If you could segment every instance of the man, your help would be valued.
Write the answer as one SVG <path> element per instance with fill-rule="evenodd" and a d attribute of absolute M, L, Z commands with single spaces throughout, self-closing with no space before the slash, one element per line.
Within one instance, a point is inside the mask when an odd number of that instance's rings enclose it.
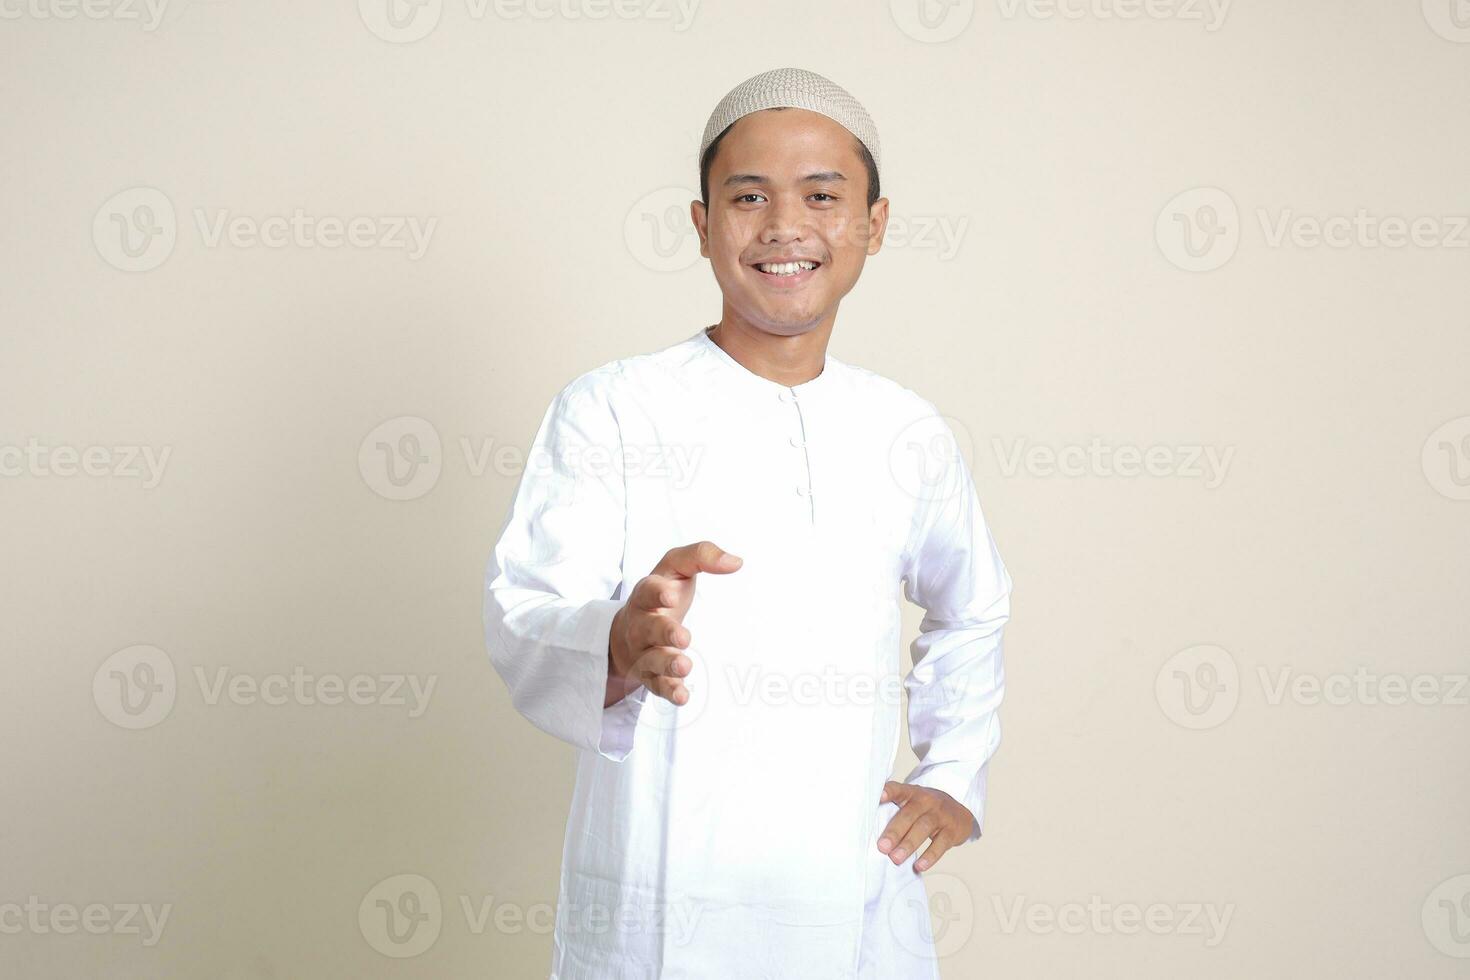
<path fill-rule="evenodd" d="M 921 872 L 981 832 L 988 760 L 998 747 L 1004 678 L 1001 642 L 1012 584 L 992 541 L 953 432 L 931 403 L 903 386 L 826 353 L 840 303 L 882 241 L 889 201 L 879 197 L 880 143 L 869 115 L 846 91 L 812 72 L 784 68 L 749 78 L 715 107 L 701 145 L 701 200 L 691 203 L 693 222 L 724 297 L 720 322 L 664 349 L 607 363 L 573 380 L 551 401 L 487 571 L 484 611 L 488 649 L 517 709 L 538 727 L 579 747 L 575 793 L 565 841 L 551 976 L 555 979 L 937 978 Z M 890 781 L 899 729 L 900 586 L 925 612 L 907 676 L 909 734 L 920 763 L 902 783 Z"/>

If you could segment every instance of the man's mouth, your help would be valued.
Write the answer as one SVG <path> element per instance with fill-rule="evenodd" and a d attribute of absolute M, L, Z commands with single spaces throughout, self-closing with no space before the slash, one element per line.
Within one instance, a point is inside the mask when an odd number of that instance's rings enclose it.
<path fill-rule="evenodd" d="M 757 263 L 751 266 L 762 274 L 762 278 L 775 285 L 796 285 L 809 279 L 822 264 L 811 260 L 796 260 L 787 262 Z"/>

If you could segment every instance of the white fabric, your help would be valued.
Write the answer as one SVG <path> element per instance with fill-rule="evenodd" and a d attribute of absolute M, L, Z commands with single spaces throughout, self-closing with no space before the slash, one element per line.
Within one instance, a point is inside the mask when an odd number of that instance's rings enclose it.
<path fill-rule="evenodd" d="M 994 546 L 953 432 L 932 404 L 903 386 L 829 355 L 818 378 L 790 388 L 748 371 L 702 332 L 659 351 L 609 362 L 575 379 L 557 394 L 543 417 L 512 505 L 487 567 L 484 618 L 489 653 L 518 710 L 538 727 L 581 749 L 563 856 L 551 975 L 554 980 L 936 978 L 928 912 L 910 856 L 896 868 L 875 843 L 898 806 L 877 802 L 896 759 L 901 687 L 907 690 L 909 737 L 920 762 L 904 781 L 944 790 L 975 814 L 970 841 L 980 836 L 988 761 L 1000 743 L 998 709 L 1004 690 L 1002 638 L 1012 584 Z M 691 634 L 690 702 L 678 708 L 644 689 L 604 710 L 609 625 L 627 593 L 671 548 L 707 539 L 745 560 L 734 574 L 699 574 L 686 624 Z M 901 672 L 900 581 L 905 595 L 925 610 L 909 674 Z"/>

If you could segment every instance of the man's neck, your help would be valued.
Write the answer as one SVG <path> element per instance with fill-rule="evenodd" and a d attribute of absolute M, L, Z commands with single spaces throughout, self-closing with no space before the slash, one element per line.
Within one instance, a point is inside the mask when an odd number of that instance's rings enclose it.
<path fill-rule="evenodd" d="M 809 382 L 821 374 L 825 365 L 826 351 L 834 320 L 828 319 L 806 333 L 790 336 L 773 334 L 745 324 L 726 315 L 718 324 L 705 330 L 709 338 L 746 369 L 757 375 L 785 386 L 792 387 Z"/>

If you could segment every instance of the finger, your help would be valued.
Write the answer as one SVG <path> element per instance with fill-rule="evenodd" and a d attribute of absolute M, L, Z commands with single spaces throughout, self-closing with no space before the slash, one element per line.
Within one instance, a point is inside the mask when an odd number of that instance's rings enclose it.
<path fill-rule="evenodd" d="M 930 845 L 916 861 L 914 866 L 917 871 L 924 871 L 933 866 L 947 851 L 953 845 L 949 834 L 942 830 L 932 836 Z"/>
<path fill-rule="evenodd" d="M 885 828 L 878 842 L 878 849 L 885 853 L 890 853 L 904 837 L 920 814 L 919 809 L 915 806 L 901 806 L 897 813 L 893 816 Z"/>
<path fill-rule="evenodd" d="M 885 783 L 883 791 L 880 797 L 880 803 L 896 802 L 902 805 L 910 796 L 913 788 L 907 784 L 890 780 Z"/>
<path fill-rule="evenodd" d="M 692 668 L 692 660 L 677 648 L 661 646 L 652 646 L 641 651 L 634 667 L 635 675 L 639 681 L 650 686 L 658 679 L 679 679 L 688 676 Z"/>
<path fill-rule="evenodd" d="M 691 578 L 701 571 L 719 574 L 725 574 L 738 570 L 743 563 L 743 559 L 720 548 L 711 541 L 701 541 L 669 550 L 653 570 L 654 574 L 675 575 L 685 578 Z"/>
<path fill-rule="evenodd" d="M 681 706 L 687 703 L 689 699 L 689 694 L 682 681 L 676 678 L 661 676 L 654 678 L 646 685 L 651 692 L 657 696 L 669 701 L 677 706 Z"/>
<path fill-rule="evenodd" d="M 647 647 L 666 646 L 682 649 L 688 646 L 692 638 L 689 630 L 676 619 L 661 613 L 639 613 L 634 616 L 628 627 L 631 646 L 637 651 Z"/>
<path fill-rule="evenodd" d="M 913 823 L 898 845 L 888 854 L 895 864 L 900 864 L 919 849 L 923 844 L 941 825 L 937 815 L 931 811 L 920 815 Z"/>
<path fill-rule="evenodd" d="M 662 575 L 649 575 L 638 582 L 629 596 L 628 605 L 636 609 L 650 612 L 674 607 L 677 597 L 674 580 Z"/>

